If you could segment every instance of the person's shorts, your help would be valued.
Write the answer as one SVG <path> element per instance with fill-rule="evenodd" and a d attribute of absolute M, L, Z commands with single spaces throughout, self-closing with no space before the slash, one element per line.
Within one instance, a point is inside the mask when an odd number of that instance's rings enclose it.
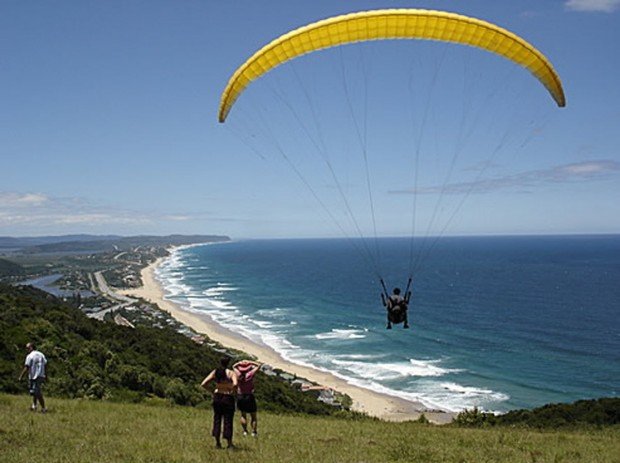
<path fill-rule="evenodd" d="M 254 394 L 240 394 L 237 398 L 237 407 L 241 412 L 250 413 L 256 413 L 257 409 L 257 404 L 255 399 Z"/>
<path fill-rule="evenodd" d="M 29 391 L 30 395 L 40 395 L 42 386 L 45 380 L 44 378 L 40 377 L 35 379 L 29 380 Z"/>

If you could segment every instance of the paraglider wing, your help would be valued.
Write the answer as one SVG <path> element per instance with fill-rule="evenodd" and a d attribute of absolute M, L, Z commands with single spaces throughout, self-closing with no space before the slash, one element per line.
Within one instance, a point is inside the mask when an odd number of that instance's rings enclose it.
<path fill-rule="evenodd" d="M 525 40 L 511 32 L 489 22 L 449 12 L 417 9 L 386 9 L 347 14 L 326 19 L 307 25 L 280 36 L 258 51 L 235 71 L 222 95 L 219 111 L 219 121 L 224 122 L 235 101 L 250 83 L 277 66 L 304 54 L 323 49 L 354 42 L 389 39 L 420 39 L 450 42 L 477 47 L 502 56 L 527 69 L 543 84 L 560 107 L 565 106 L 565 98 L 560 79 L 551 64 L 543 54 Z"/>

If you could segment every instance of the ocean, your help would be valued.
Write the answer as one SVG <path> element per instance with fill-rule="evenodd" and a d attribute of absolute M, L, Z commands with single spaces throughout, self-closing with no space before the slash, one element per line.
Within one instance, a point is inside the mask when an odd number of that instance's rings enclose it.
<path fill-rule="evenodd" d="M 247 240 L 176 249 L 155 272 L 169 299 L 186 309 L 211 316 L 218 323 L 257 342 L 271 346 L 289 361 L 331 372 L 353 384 L 387 394 L 421 402 L 431 408 L 455 411 L 474 408 L 499 412 L 517 408 L 531 408 L 550 403 L 615 396 L 620 392 L 620 236 L 597 235 L 589 236 L 443 237 L 415 272 L 409 314 L 411 328 L 386 330 L 379 274 L 389 287 L 406 287 L 410 263 L 410 238 L 382 238 L 378 240 L 381 274 L 372 271 L 360 252 L 360 244 L 350 239 Z"/>

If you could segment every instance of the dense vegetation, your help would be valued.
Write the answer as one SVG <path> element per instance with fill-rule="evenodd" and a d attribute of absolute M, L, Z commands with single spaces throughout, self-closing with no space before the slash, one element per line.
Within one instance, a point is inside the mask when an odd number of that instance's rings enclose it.
<path fill-rule="evenodd" d="M 593 425 L 598 426 L 620 425 L 620 398 L 602 398 L 595 400 L 583 400 L 570 404 L 551 404 L 531 410 L 514 410 L 502 415 L 495 415 L 491 413 L 484 413 L 474 409 L 459 414 L 454 424 L 458 426 L 479 427 L 502 426 L 519 426 L 541 428 L 555 428 Z"/>
<path fill-rule="evenodd" d="M 137 402 L 150 398 L 163 398 L 180 405 L 199 405 L 208 400 L 208 394 L 197 386 L 210 370 L 217 365 L 221 354 L 205 345 L 199 345 L 170 328 L 137 327 L 133 329 L 90 319 L 77 309 L 48 294 L 30 287 L 15 287 L 0 284 L 0 392 L 21 393 L 25 392 L 25 383 L 19 385 L 17 378 L 26 352 L 23 346 L 33 340 L 48 358 L 49 374 L 46 390 L 48 395 L 75 398 L 87 398 Z M 257 399 L 262 409 L 283 412 L 299 412 L 317 414 L 331 414 L 336 412 L 334 408 L 317 401 L 316 396 L 296 390 L 286 382 L 260 373 L 257 377 Z"/>
<path fill-rule="evenodd" d="M 0 258 L 0 277 L 9 276 L 17 276 L 22 275 L 26 272 L 24 268 L 18 264 L 8 260 Z"/>
<path fill-rule="evenodd" d="M 327 416 L 287 415 L 265 412 L 259 413 L 259 438 L 243 437 L 236 420 L 234 434 L 237 451 L 217 450 L 210 435 L 212 414 L 210 409 L 174 406 L 150 406 L 146 404 L 119 404 L 102 401 L 49 399 L 49 412 L 45 415 L 28 412 L 29 397 L 0 395 L 0 459 L 3 463 L 44 462 L 106 462 L 239 462 L 347 462 L 502 463 L 616 463 L 620 454 L 620 427 L 561 430 L 538 430 L 500 427 L 483 429 L 472 429 L 427 425 L 413 422 L 391 423 L 374 420 L 345 420 Z"/>

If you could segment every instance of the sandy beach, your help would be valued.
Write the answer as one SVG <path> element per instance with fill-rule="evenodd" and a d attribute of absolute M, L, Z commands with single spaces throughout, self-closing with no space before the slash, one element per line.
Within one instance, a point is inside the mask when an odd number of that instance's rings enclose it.
<path fill-rule="evenodd" d="M 428 409 L 422 404 L 397 398 L 352 385 L 339 377 L 323 371 L 296 364 L 286 360 L 268 346 L 258 344 L 217 324 L 207 315 L 198 314 L 184 310 L 179 306 L 166 299 L 163 289 L 155 277 L 154 272 L 164 258 L 160 258 L 152 264 L 144 268 L 141 273 L 143 284 L 141 288 L 123 291 L 124 294 L 144 299 L 157 305 L 162 309 L 170 313 L 174 318 L 198 332 L 227 347 L 246 352 L 256 357 L 259 361 L 321 385 L 349 395 L 353 402 L 353 409 L 384 420 L 397 421 L 415 420 L 423 413 L 429 421 L 440 424 L 450 422 L 455 414 Z"/>

